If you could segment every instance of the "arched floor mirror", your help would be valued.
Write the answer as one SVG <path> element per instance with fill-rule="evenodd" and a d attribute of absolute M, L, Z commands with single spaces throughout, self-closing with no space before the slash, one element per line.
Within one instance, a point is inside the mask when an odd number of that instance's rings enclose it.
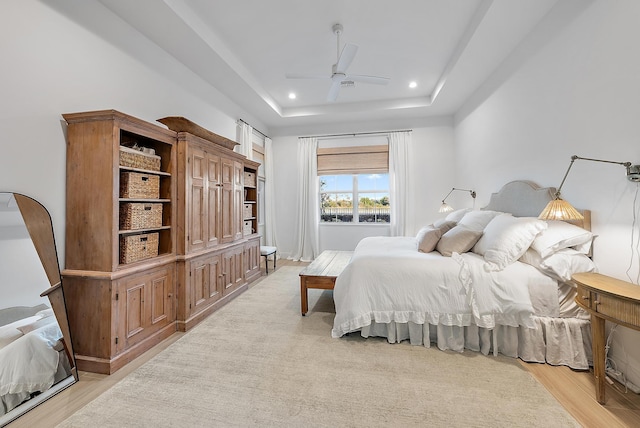
<path fill-rule="evenodd" d="M 51 219 L 47 210 L 35 200 L 21 194 L 0 192 L 0 426 L 4 426 L 51 396 L 74 383 L 78 378 L 72 346 Z"/>

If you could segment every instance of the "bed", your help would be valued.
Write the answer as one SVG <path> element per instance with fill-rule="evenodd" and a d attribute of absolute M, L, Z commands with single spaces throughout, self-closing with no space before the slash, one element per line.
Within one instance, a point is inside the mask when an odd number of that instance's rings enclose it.
<path fill-rule="evenodd" d="M 588 369 L 591 362 L 590 316 L 575 304 L 575 287 L 570 280 L 572 273 L 596 271 L 596 267 L 590 257 L 593 238 L 588 220 L 578 224 L 538 220 L 537 216 L 554 196 L 555 188 L 541 188 L 528 181 L 514 181 L 492 195 L 489 205 L 481 210 L 457 210 L 431 225 L 423 227 L 416 237 L 372 237 L 363 239 L 357 246 L 349 263 L 336 280 L 333 294 L 336 308 L 332 336 L 337 338 L 356 333 L 364 337 L 385 337 L 390 344 L 404 341 L 428 347 L 434 342 L 441 350 L 468 350 L 518 357 L 525 361 L 564 365 L 577 369 Z"/>
<path fill-rule="evenodd" d="M 61 340 L 62 334 L 52 310 L 44 305 L 33 307 L 13 307 L 0 310 L 0 416 L 4 415 L 31 398 L 48 390 L 55 384 L 69 377 L 71 373 L 70 365 Z"/>

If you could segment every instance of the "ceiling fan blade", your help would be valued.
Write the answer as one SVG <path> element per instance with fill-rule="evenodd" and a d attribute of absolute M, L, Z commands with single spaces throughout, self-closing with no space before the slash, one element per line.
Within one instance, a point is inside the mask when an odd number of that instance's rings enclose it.
<path fill-rule="evenodd" d="M 345 80 L 353 80 L 354 82 L 358 82 L 374 84 L 381 85 L 387 85 L 391 79 L 388 78 L 375 76 L 359 75 L 348 75 Z"/>
<path fill-rule="evenodd" d="M 341 81 L 339 80 L 333 80 L 332 84 L 327 97 L 327 101 L 332 102 L 336 101 L 338 96 L 339 91 L 341 86 Z"/>
<path fill-rule="evenodd" d="M 332 77 L 330 76 L 318 74 L 298 74 L 295 73 L 291 74 L 285 74 L 286 79 L 327 79 Z"/>
<path fill-rule="evenodd" d="M 353 60 L 358 50 L 358 46 L 353 44 L 346 44 L 344 47 L 336 65 L 336 72 L 345 72 Z"/>

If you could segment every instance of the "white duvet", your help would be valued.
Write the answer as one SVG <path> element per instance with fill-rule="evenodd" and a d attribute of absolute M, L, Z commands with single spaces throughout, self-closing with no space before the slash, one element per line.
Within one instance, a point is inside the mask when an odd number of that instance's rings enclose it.
<path fill-rule="evenodd" d="M 333 294 L 336 308 L 332 337 L 339 337 L 375 323 L 387 323 L 391 322 L 457 326 L 468 326 L 474 324 L 480 327 L 491 329 L 497 325 L 520 326 L 535 328 L 533 317 L 534 313 L 529 290 L 542 284 L 553 291 L 557 283 L 539 272 L 531 266 L 517 262 L 500 271 L 486 271 L 483 257 L 473 253 L 456 254 L 451 257 L 443 257 L 438 252 L 424 253 L 417 251 L 417 243 L 414 237 L 370 237 L 362 240 L 356 248 L 351 261 L 336 280 Z M 554 297 L 557 303 L 557 290 Z"/>
<path fill-rule="evenodd" d="M 33 392 L 46 390 L 54 384 L 59 362 L 59 353 L 53 348 L 63 335 L 54 317 L 50 317 L 52 322 L 28 333 L 0 349 L 0 415 L 12 409 L 26 399 Z"/>

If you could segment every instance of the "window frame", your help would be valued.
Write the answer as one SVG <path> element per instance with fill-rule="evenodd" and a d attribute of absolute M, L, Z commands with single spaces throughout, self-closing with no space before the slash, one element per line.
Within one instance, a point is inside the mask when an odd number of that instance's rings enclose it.
<path fill-rule="evenodd" d="M 318 175 L 318 187 L 319 209 L 320 213 L 319 220 L 319 225 L 348 225 L 387 226 L 391 224 L 390 211 L 389 214 L 389 221 L 383 222 L 364 222 L 360 221 L 360 201 L 361 193 L 365 194 L 383 193 L 390 194 L 390 189 L 376 189 L 360 192 L 358 176 L 367 174 L 369 173 L 352 173 Z M 335 195 L 342 194 L 350 194 L 352 202 L 352 219 L 350 222 L 326 221 L 322 221 L 322 193 Z M 352 185 L 351 190 L 341 189 L 326 191 L 320 190 L 320 181 L 322 177 L 331 176 L 348 176 L 349 174 L 352 178 Z M 376 174 L 388 175 L 388 172 L 378 172 L 369 174 Z M 391 199 L 388 204 L 391 206 Z"/>

